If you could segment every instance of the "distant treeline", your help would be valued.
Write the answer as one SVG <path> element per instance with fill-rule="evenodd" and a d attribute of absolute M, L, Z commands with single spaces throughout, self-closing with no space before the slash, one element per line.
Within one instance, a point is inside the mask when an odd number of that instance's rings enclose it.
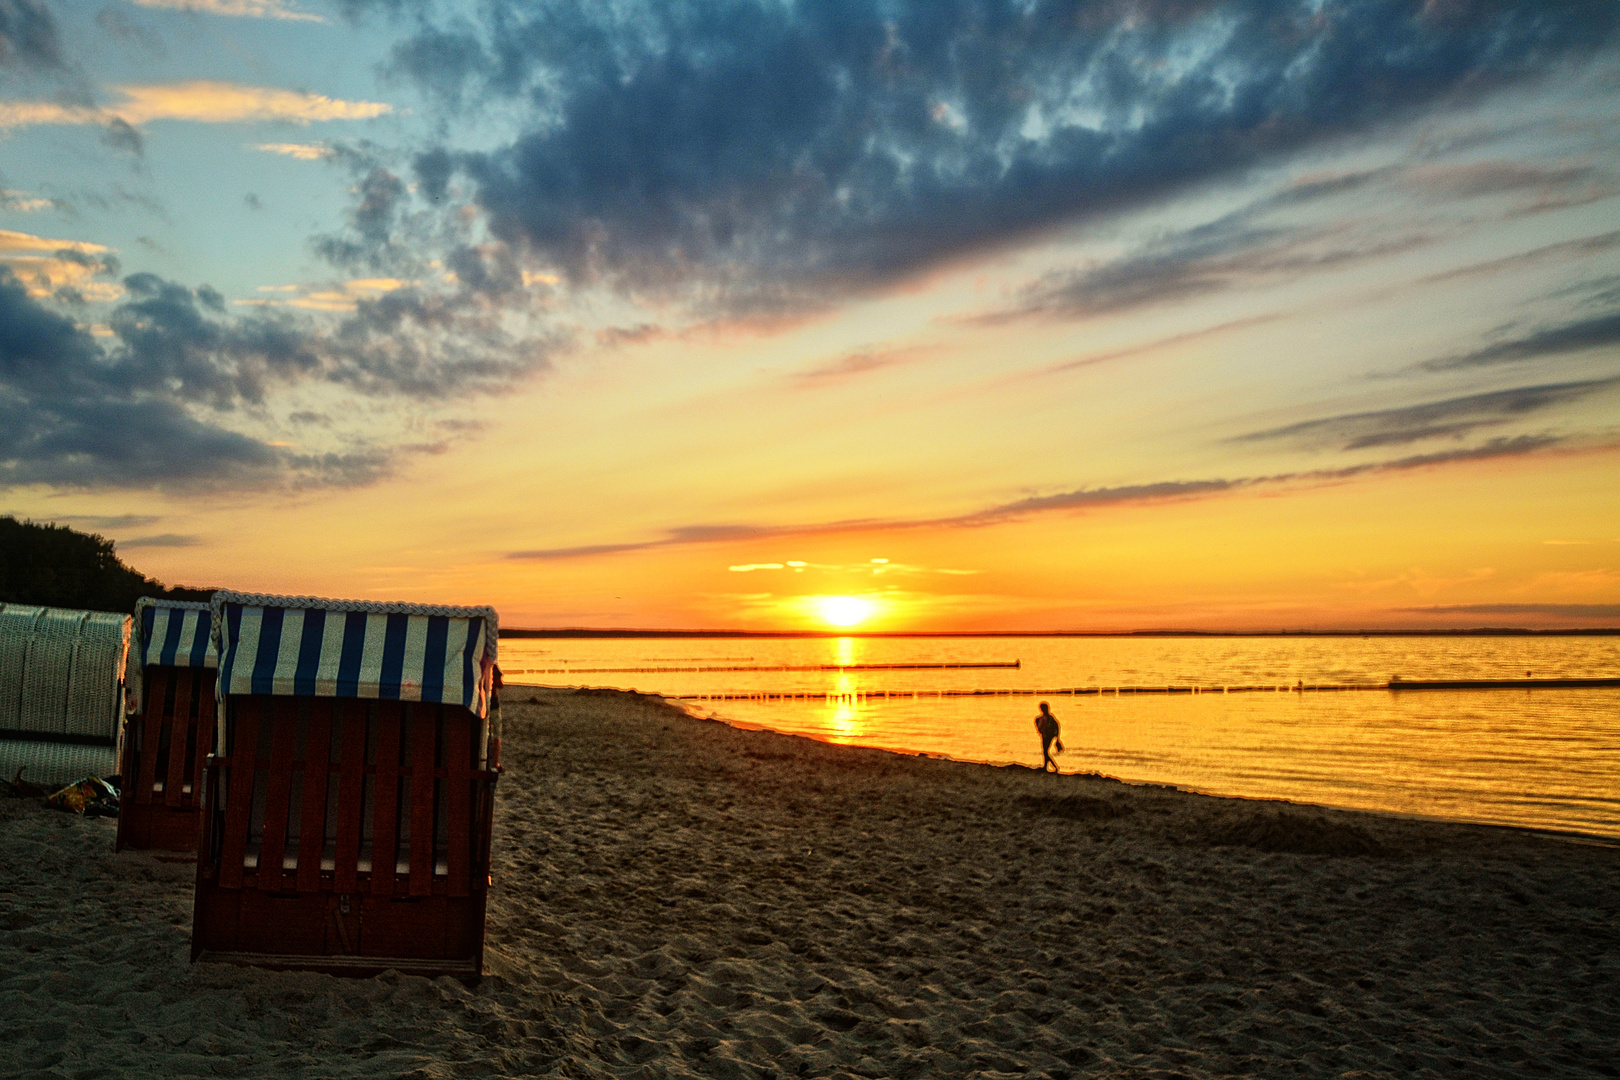
<path fill-rule="evenodd" d="M 65 526 L 22 521 L 10 516 L 0 516 L 0 602 L 129 613 L 140 596 L 206 601 L 215 589 L 169 588 L 124 564 L 115 553 L 114 542 L 99 535 L 83 533 Z"/>

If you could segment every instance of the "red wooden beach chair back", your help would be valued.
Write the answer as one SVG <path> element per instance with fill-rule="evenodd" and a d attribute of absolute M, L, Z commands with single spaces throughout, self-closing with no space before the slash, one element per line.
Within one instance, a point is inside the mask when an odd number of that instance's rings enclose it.
<path fill-rule="evenodd" d="M 146 670 L 142 691 L 146 697 L 143 712 L 131 718 L 126 729 L 121 773 L 123 778 L 116 848 L 151 849 L 182 852 L 198 850 L 203 767 L 213 738 L 215 714 L 215 672 L 209 669 L 153 665 Z"/>
<path fill-rule="evenodd" d="M 216 657 L 211 645 L 210 620 L 207 604 L 141 598 L 135 607 L 127 684 L 136 711 L 126 722 L 120 768 L 122 787 L 115 849 L 153 849 L 183 852 L 196 852 L 199 834 L 203 767 L 213 741 L 216 713 Z"/>
<path fill-rule="evenodd" d="M 387 969 L 476 980 L 481 972 L 498 742 L 486 702 L 484 715 L 455 702 L 269 692 L 227 694 L 218 748 L 207 769 L 192 957 L 362 975 Z M 301 627 L 288 617 L 277 632 L 302 632 L 310 640 L 340 641 L 345 636 L 316 618 Z M 227 643 L 222 646 L 221 685 L 254 686 Z M 432 654 L 432 629 L 407 626 L 395 639 L 428 640 L 429 664 L 442 670 L 454 662 Z M 363 654 L 364 616 L 347 622 L 352 653 Z M 384 672 L 377 693 L 421 692 Z M 259 639 L 260 657 L 295 655 L 282 635 L 271 650 Z M 260 668 L 258 689 L 276 690 L 275 676 Z M 303 654 L 309 671 L 319 671 L 313 643 Z M 330 690 L 350 688 L 335 674 Z M 306 688 L 323 689 L 318 673 Z"/>

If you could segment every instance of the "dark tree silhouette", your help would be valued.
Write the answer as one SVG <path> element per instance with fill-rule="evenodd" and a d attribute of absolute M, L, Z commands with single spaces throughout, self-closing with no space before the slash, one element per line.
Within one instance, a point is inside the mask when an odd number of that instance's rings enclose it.
<path fill-rule="evenodd" d="M 141 595 L 184 600 L 207 600 L 214 589 L 169 588 L 124 564 L 115 553 L 114 542 L 96 534 L 86 534 L 65 526 L 22 521 L 10 516 L 0 516 L 0 602 L 129 613 Z"/>

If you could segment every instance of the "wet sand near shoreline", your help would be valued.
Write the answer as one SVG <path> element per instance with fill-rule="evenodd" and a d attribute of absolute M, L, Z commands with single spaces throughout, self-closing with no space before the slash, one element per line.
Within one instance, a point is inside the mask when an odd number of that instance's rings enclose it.
<path fill-rule="evenodd" d="M 1620 1076 L 1620 850 L 1506 830 L 1205 796 L 1111 781 L 902 756 L 698 721 L 657 700 L 613 691 L 510 689 L 507 696 L 485 979 L 478 987 L 390 974 L 365 981 L 187 963 L 193 868 L 140 853 L 112 854 L 113 823 L 0 800 L 0 1076 L 817 1077 Z"/>

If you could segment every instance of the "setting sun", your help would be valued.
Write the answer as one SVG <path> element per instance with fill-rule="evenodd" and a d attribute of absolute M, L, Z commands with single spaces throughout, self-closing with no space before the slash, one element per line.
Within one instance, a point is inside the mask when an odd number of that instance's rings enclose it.
<path fill-rule="evenodd" d="M 837 627 L 849 627 L 857 625 L 866 620 L 874 613 L 876 605 L 870 600 L 849 596 L 827 596 L 818 598 L 815 602 L 815 607 L 821 619 L 828 624 Z"/>

